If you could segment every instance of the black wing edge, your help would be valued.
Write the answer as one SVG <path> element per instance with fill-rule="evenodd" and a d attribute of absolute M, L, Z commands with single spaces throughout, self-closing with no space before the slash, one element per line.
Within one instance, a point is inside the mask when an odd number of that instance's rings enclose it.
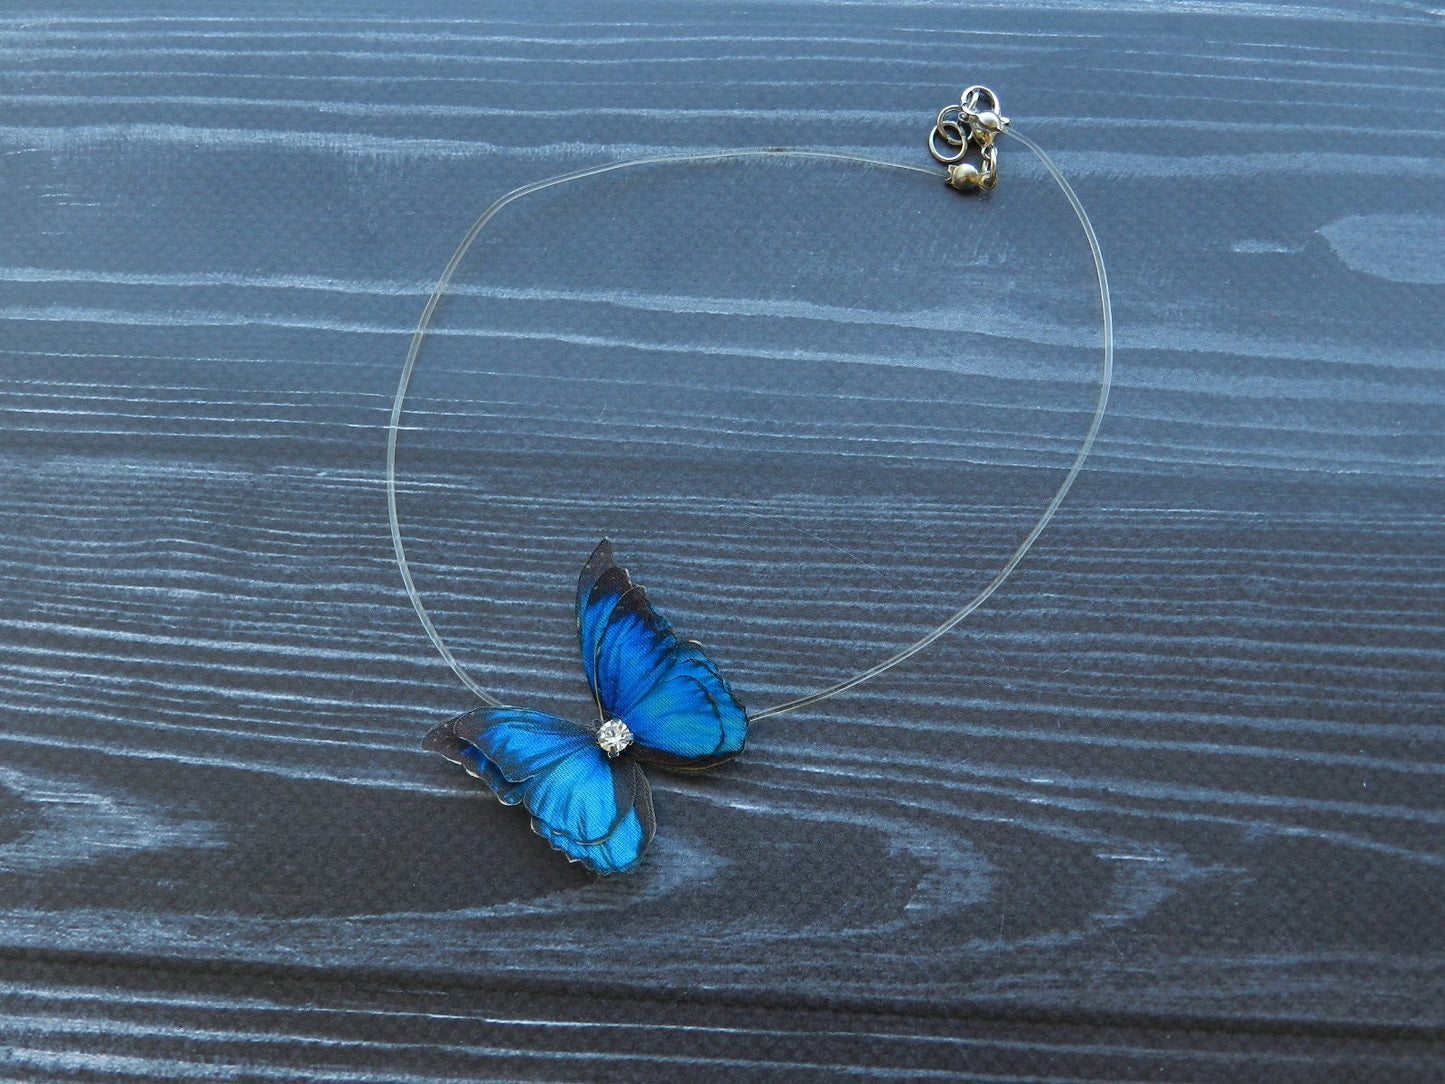
<path fill-rule="evenodd" d="M 672 634 L 671 624 L 652 609 L 643 586 L 634 582 L 626 569 L 616 563 L 610 539 L 603 538 L 585 563 L 579 576 L 576 604 L 578 629 L 580 633 L 583 615 L 594 593 L 599 589 L 619 595 L 618 606 L 649 621 L 653 627 L 665 633 Z"/>
<path fill-rule="evenodd" d="M 486 713 L 490 708 L 478 708 L 463 714 L 436 726 L 423 738 L 422 747 L 425 751 L 438 753 L 449 760 L 465 766 L 466 762 L 461 755 L 466 748 L 472 745 L 472 740 L 483 728 L 478 717 Z"/>
<path fill-rule="evenodd" d="M 651 795 L 651 789 L 641 765 L 630 759 L 624 770 L 614 775 L 614 788 L 620 788 L 622 775 L 627 777 L 625 796 L 631 799 L 631 806 L 637 813 L 643 832 L 643 841 L 639 849 L 638 862 L 618 872 L 629 872 L 636 869 L 655 837 L 656 821 Z"/>
<path fill-rule="evenodd" d="M 703 773 L 729 763 L 742 754 L 742 748 L 734 753 L 721 754 L 702 758 L 684 758 L 676 755 L 647 748 L 635 743 L 629 749 L 636 759 L 651 766 L 677 773 L 687 775 Z"/>
<path fill-rule="evenodd" d="M 670 622 L 651 607 L 645 588 L 632 580 L 626 568 L 616 564 L 610 540 L 604 538 L 584 565 L 579 578 L 576 607 L 577 611 L 577 625 L 580 636 L 584 615 L 593 595 L 600 590 L 617 595 L 619 599 L 615 613 L 630 613 L 642 619 L 657 633 L 677 639 Z"/>
<path fill-rule="evenodd" d="M 580 632 L 582 619 L 593 590 L 604 574 L 615 568 L 627 580 L 626 571 L 615 564 L 611 540 L 605 537 L 599 543 L 585 563 L 579 575 L 576 603 L 577 624 Z"/>

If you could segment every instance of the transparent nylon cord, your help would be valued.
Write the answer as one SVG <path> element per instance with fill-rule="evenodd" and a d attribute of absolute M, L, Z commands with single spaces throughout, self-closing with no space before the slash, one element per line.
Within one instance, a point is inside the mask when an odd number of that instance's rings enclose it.
<path fill-rule="evenodd" d="M 398 568 L 411 603 L 431 642 L 462 683 L 486 704 L 495 707 L 504 704 L 480 685 L 458 661 L 434 625 L 418 593 L 405 552 L 399 521 L 396 479 L 396 459 L 400 424 L 408 388 L 434 312 L 463 258 L 486 225 L 504 208 L 520 198 L 563 184 L 629 168 L 657 164 L 691 164 L 753 158 L 779 158 L 839 160 L 944 178 L 937 170 L 835 152 L 759 149 L 751 150 L 649 156 L 609 163 L 533 182 L 506 193 L 487 208 L 462 238 L 429 296 L 412 337 L 393 402 L 388 429 L 385 482 L 390 530 Z M 919 653 L 950 631 L 988 600 L 1011 575 L 1056 514 L 1090 454 L 1104 416 L 1112 383 L 1114 344 L 1112 311 L 1106 272 L 1101 249 L 1087 213 L 1063 174 L 1038 144 L 1010 128 L 1005 134 L 1029 148 L 1056 182 L 1078 218 L 1087 239 L 1095 267 L 1102 318 L 1102 360 L 1099 391 L 1090 424 L 1068 471 L 1039 518 L 990 582 L 947 619 L 913 643 L 874 666 L 814 692 L 748 714 L 751 722 L 801 709 L 858 686 Z"/>

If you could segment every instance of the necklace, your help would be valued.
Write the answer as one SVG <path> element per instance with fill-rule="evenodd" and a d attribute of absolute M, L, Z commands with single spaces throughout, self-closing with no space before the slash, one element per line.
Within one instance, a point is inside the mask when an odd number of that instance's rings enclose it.
<path fill-rule="evenodd" d="M 576 617 L 583 670 L 592 696 L 595 721 L 586 726 L 539 711 L 506 705 L 467 673 L 438 631 L 416 588 L 403 543 L 397 500 L 396 465 L 398 440 L 408 389 L 439 304 L 473 243 L 502 210 L 531 195 L 605 175 L 644 167 L 695 166 L 758 159 L 857 165 L 937 176 L 935 170 L 842 152 L 770 149 L 645 156 L 604 164 L 518 186 L 495 201 L 466 232 L 427 300 L 403 366 L 388 427 L 386 485 L 392 542 L 405 589 L 429 639 L 460 680 L 484 703 L 433 729 L 424 743 L 483 781 L 504 804 L 526 806 L 535 831 L 569 858 L 600 874 L 625 873 L 638 867 L 656 829 L 644 764 L 679 772 L 704 772 L 736 758 L 744 749 L 750 724 L 817 703 L 860 685 L 925 649 L 964 620 L 1002 586 L 1049 524 L 1083 467 L 1103 419 L 1112 380 L 1112 316 L 1102 254 L 1086 212 L 1061 172 L 1036 143 L 1012 129 L 991 89 L 975 85 L 937 115 L 927 146 L 949 186 L 963 192 L 988 193 L 999 184 L 999 137 L 1017 141 L 1033 153 L 1065 197 L 1083 230 L 1094 265 L 1103 332 L 1098 394 L 1088 427 L 1060 484 L 1037 519 L 989 582 L 938 625 L 904 648 L 842 680 L 762 709 L 746 711 L 700 643 L 680 637 L 614 557 L 611 542 L 605 538 L 583 565 L 576 596 Z"/>

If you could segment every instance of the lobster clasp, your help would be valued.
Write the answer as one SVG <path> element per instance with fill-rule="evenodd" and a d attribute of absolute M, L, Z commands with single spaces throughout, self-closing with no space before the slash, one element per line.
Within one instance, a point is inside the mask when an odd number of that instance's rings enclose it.
<path fill-rule="evenodd" d="M 967 88 L 961 95 L 959 104 L 947 106 L 939 113 L 928 143 L 931 156 L 941 164 L 948 166 L 948 183 L 960 191 L 987 190 L 996 186 L 998 179 L 996 136 L 1007 128 L 1010 120 L 1000 112 L 998 96 L 989 87 L 975 85 Z M 978 165 L 966 160 L 975 148 L 978 153 Z"/>

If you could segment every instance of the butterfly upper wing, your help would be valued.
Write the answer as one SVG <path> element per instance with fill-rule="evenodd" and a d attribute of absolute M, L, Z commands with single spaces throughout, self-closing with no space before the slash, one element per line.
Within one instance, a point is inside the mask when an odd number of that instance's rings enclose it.
<path fill-rule="evenodd" d="M 669 623 L 652 609 L 644 592 L 613 559 L 610 542 L 604 539 L 586 563 L 579 579 L 577 602 L 578 631 L 584 671 L 604 716 L 621 719 L 632 732 L 636 743 L 627 750 L 642 760 L 679 771 L 701 771 L 729 761 L 743 751 L 748 724 L 745 711 L 698 643 L 678 640 Z"/>
<path fill-rule="evenodd" d="M 532 816 L 534 830 L 558 849 L 599 874 L 623 873 L 635 869 L 653 836 L 655 825 L 649 787 L 639 765 L 629 757 L 608 758 L 598 745 L 594 733 L 572 722 L 541 712 L 506 707 L 477 709 L 439 726 L 428 735 L 424 747 L 443 754 L 482 779 L 505 804 L 524 804 Z"/>

